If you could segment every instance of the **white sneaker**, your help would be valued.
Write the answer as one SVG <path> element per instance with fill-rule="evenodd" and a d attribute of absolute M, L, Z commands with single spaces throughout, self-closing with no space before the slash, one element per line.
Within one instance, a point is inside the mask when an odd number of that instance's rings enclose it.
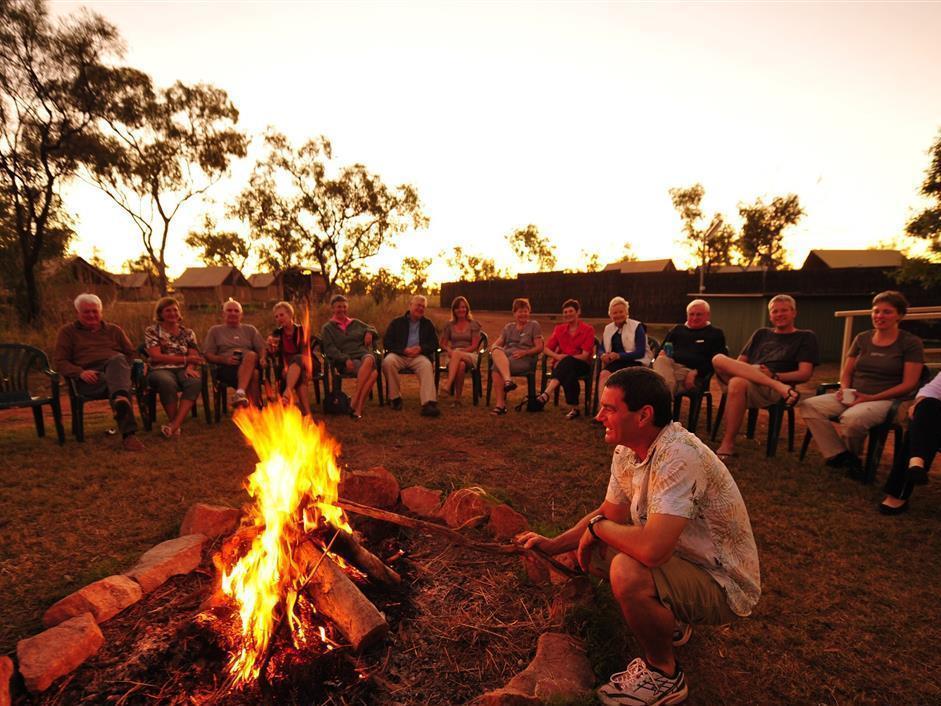
<path fill-rule="evenodd" d="M 612 675 L 610 681 L 597 690 L 598 699 L 607 706 L 656 706 L 682 703 L 687 697 L 688 689 L 684 673 L 678 663 L 674 677 L 668 677 L 655 668 L 649 667 L 643 659 L 639 657 L 629 663 L 626 670 Z"/>
<path fill-rule="evenodd" d="M 233 407 L 246 407 L 249 405 L 249 401 L 244 391 L 239 390 L 235 392 L 233 400 Z"/>

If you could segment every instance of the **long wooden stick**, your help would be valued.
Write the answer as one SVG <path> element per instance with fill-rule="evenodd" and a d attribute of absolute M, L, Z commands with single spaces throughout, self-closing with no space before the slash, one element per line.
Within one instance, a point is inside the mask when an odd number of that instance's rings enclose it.
<path fill-rule="evenodd" d="M 405 516 L 352 501 L 341 499 L 336 503 L 346 511 L 414 529 L 427 531 L 445 537 L 453 543 L 469 548 L 485 552 L 510 555 L 531 555 L 566 576 L 571 577 L 582 575 L 580 573 L 559 562 L 536 548 L 526 549 L 519 545 L 477 542 L 444 525 Z"/>

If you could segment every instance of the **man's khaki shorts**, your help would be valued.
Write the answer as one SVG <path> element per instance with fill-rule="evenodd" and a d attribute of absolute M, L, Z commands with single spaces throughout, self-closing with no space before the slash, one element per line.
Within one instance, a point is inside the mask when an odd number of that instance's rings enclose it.
<path fill-rule="evenodd" d="M 691 624 L 701 624 L 720 625 L 728 623 L 738 617 L 730 608 L 724 590 L 706 570 L 674 554 L 667 562 L 650 570 L 653 578 L 659 601 L 671 610 L 677 620 Z M 597 551 L 593 554 L 592 573 L 607 576 L 610 565 L 617 552 L 609 547 L 605 547 L 606 552 Z"/>
<path fill-rule="evenodd" d="M 747 380 L 746 405 L 750 409 L 767 407 L 776 403 L 782 399 L 782 395 L 770 387 L 758 384 Z M 727 390 L 727 385 L 720 382 L 720 388 L 724 394 Z M 752 365 L 753 368 L 759 369 L 761 365 Z"/>

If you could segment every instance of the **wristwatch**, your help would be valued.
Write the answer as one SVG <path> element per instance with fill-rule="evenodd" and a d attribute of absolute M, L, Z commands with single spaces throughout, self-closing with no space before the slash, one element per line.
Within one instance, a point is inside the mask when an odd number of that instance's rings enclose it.
<path fill-rule="evenodd" d="M 588 525 L 588 529 L 592 536 L 596 539 L 600 539 L 596 533 L 594 527 L 599 522 L 607 519 L 603 514 L 599 514 L 594 516 L 589 520 Z"/>

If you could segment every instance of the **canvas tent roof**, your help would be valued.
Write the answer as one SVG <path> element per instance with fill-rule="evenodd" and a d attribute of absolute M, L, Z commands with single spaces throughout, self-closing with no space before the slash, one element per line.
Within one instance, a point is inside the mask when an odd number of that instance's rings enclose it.
<path fill-rule="evenodd" d="M 273 273 L 256 273 L 249 276 L 248 279 L 249 284 L 254 288 L 262 288 L 270 286 L 275 280 L 277 276 Z"/>
<path fill-rule="evenodd" d="M 808 261 L 815 257 L 819 259 L 822 263 L 831 268 L 878 267 L 900 267 L 904 262 L 904 256 L 899 250 L 828 250 L 816 249 L 811 250 L 803 266 L 807 265 Z"/>
<path fill-rule="evenodd" d="M 184 288 L 217 287 L 224 284 L 247 285 L 247 281 L 238 269 L 232 266 L 210 266 L 206 267 L 189 267 L 172 283 L 175 289 Z"/>
<path fill-rule="evenodd" d="M 676 269 L 671 259 L 658 259 L 660 260 L 636 261 L 632 261 L 626 260 L 609 264 L 603 269 L 606 271 L 616 270 L 625 273 L 637 273 L 660 272 Z"/>
<path fill-rule="evenodd" d="M 133 273 L 119 273 L 109 275 L 123 288 L 133 288 L 146 286 L 150 281 L 149 273 L 141 272 L 135 272 Z"/>

